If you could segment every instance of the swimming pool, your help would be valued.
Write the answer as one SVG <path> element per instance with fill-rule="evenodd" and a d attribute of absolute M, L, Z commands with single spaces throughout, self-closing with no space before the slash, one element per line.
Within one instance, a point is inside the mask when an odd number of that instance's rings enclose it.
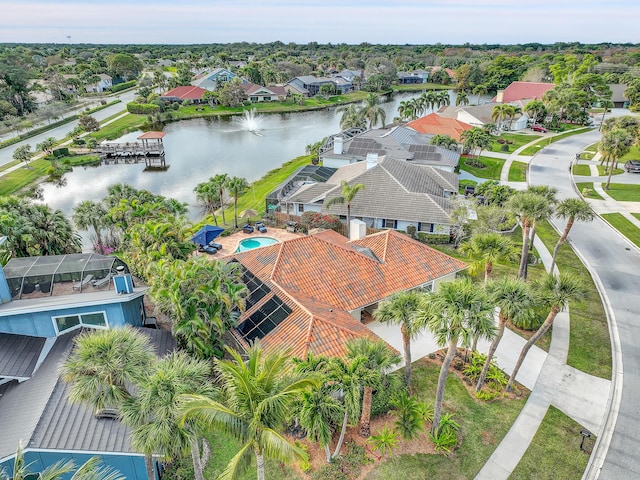
<path fill-rule="evenodd" d="M 271 245 L 278 243 L 278 240 L 270 237 L 252 237 L 240 241 L 236 250 L 236 253 L 241 252 L 252 249 L 266 246 Z"/>

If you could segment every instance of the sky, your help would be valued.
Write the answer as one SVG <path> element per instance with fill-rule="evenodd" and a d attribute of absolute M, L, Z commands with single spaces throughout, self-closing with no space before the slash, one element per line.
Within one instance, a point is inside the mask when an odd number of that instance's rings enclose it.
<path fill-rule="evenodd" d="M 572 42 L 591 43 L 640 43 L 640 35 L 637 28 L 640 17 L 640 0 L 324 0 L 119 0 L 97 1 L 63 0 L 0 0 L 0 42 L 35 43 L 156 44 L 225 43 L 244 41 L 262 43 L 277 41 L 305 44 L 309 42 L 358 44 L 362 42 L 377 44 L 500 44 Z"/>

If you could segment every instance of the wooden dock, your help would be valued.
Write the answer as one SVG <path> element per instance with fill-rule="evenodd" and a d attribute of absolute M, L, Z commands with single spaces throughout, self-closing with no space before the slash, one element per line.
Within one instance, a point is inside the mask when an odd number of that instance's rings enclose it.
<path fill-rule="evenodd" d="M 136 138 L 140 141 L 134 142 L 117 143 L 105 141 L 97 146 L 97 152 L 101 155 L 103 163 L 140 163 L 143 159 L 147 169 L 164 169 L 168 168 L 166 164 L 165 151 L 163 142 L 164 132 L 147 132 Z"/>

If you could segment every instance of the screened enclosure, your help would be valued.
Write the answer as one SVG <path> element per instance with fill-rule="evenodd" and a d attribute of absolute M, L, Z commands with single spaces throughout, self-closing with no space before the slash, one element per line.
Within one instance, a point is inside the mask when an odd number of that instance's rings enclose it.
<path fill-rule="evenodd" d="M 117 272 L 129 273 L 127 265 L 117 257 L 107 256 L 91 253 L 18 258 L 11 259 L 3 269 L 12 298 L 17 299 L 67 294 L 113 289 L 111 279 Z"/>

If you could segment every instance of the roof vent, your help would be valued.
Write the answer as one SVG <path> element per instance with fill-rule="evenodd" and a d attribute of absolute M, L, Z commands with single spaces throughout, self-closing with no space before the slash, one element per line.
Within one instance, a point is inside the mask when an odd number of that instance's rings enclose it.
<path fill-rule="evenodd" d="M 120 415 L 118 410 L 117 409 L 109 408 L 104 408 L 100 409 L 97 409 L 94 414 L 94 417 L 100 419 L 118 419 Z"/>

